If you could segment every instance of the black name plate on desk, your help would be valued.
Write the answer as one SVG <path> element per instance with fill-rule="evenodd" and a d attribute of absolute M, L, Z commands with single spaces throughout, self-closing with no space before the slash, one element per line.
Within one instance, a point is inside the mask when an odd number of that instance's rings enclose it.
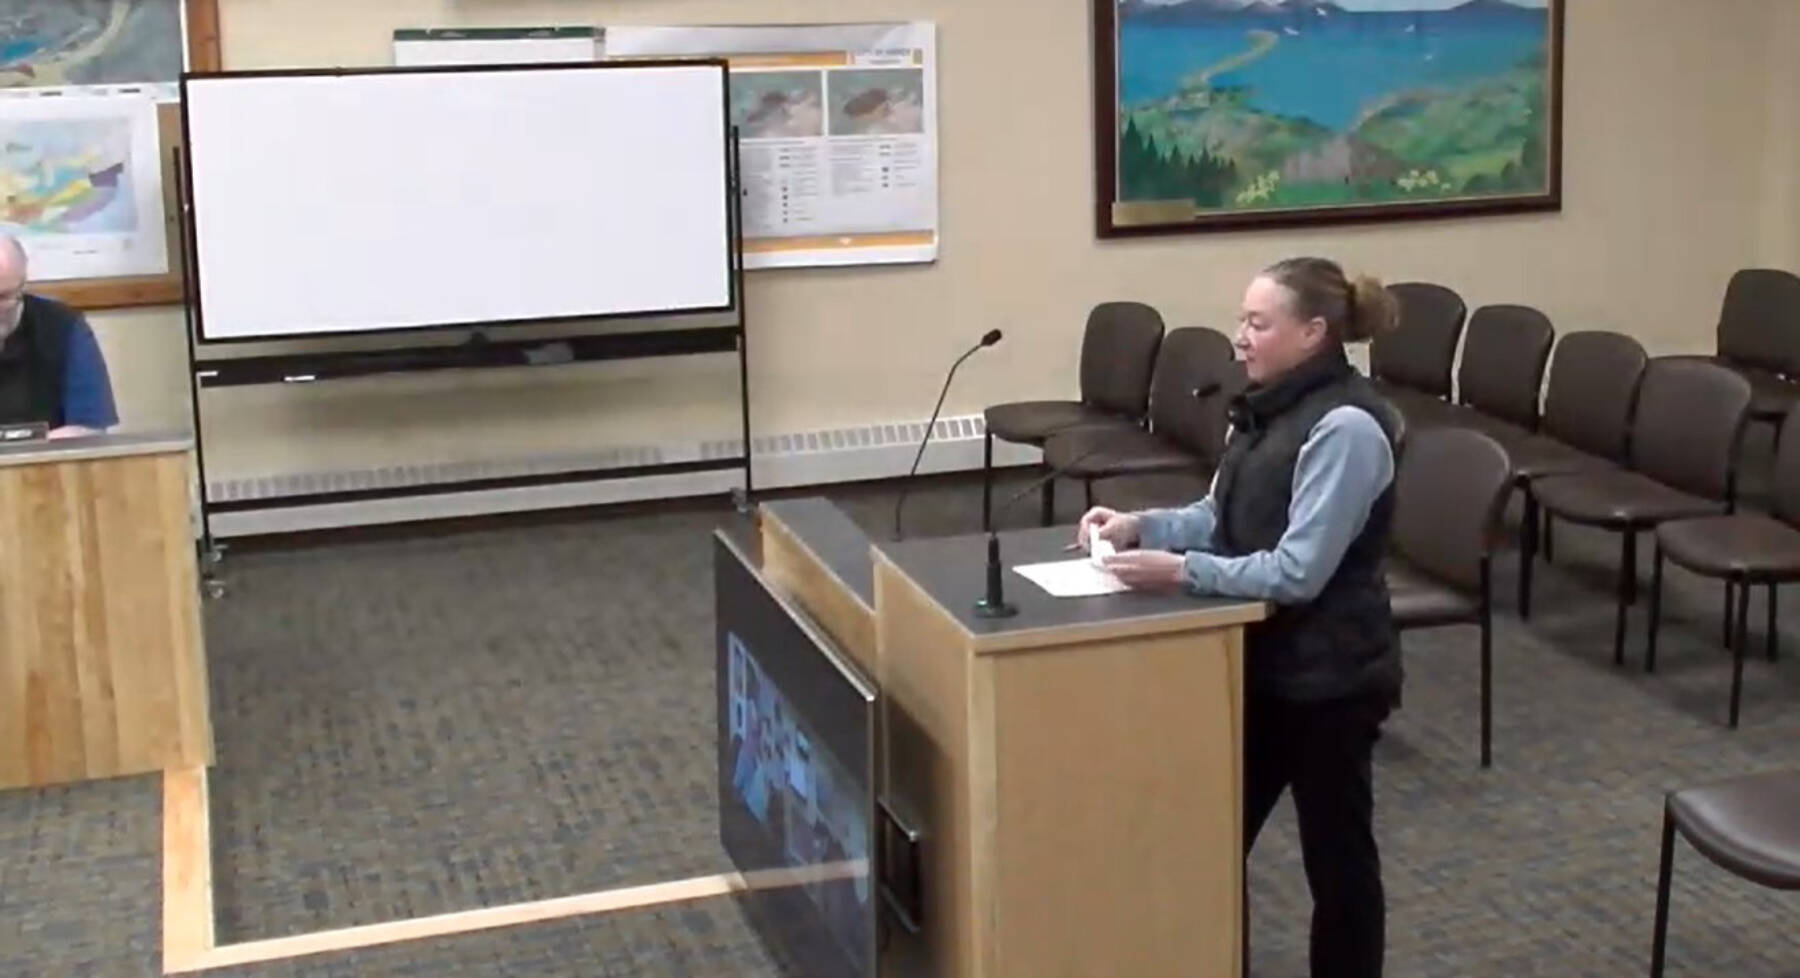
<path fill-rule="evenodd" d="M 48 425 L 42 422 L 0 425 L 0 444 L 9 444 L 45 440 L 48 434 Z"/>

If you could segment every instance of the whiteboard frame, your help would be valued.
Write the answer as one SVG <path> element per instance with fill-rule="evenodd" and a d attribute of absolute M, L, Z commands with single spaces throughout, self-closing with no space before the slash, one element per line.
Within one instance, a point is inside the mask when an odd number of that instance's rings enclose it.
<path fill-rule="evenodd" d="M 742 273 L 744 265 L 742 225 L 737 206 L 737 135 L 731 121 L 728 60 L 722 57 L 644 59 L 607 62 L 430 65 L 400 67 L 265 69 L 226 71 L 184 71 L 180 80 L 181 141 L 182 241 L 192 272 L 184 278 L 187 305 L 193 318 L 190 333 L 196 343 L 221 344 L 316 340 L 329 340 L 335 337 L 406 334 L 439 335 L 443 330 L 680 317 L 737 312 L 742 316 Z M 468 320 L 398 327 L 379 327 L 311 333 L 264 333 L 209 337 L 206 333 L 198 255 L 198 223 L 194 195 L 188 89 L 191 82 L 253 78 L 338 77 L 377 75 L 460 74 L 520 71 L 589 71 L 593 70 L 712 67 L 718 70 L 722 111 L 721 151 L 724 155 L 722 199 L 725 208 L 727 301 L 725 305 L 689 307 L 492 320 Z"/>

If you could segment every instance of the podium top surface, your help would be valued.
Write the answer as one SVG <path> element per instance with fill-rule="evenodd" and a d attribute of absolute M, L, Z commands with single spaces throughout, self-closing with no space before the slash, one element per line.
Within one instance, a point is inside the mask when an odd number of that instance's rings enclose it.
<path fill-rule="evenodd" d="M 0 445 L 0 467 L 71 462 L 129 456 L 173 453 L 188 451 L 193 445 L 191 434 L 162 432 L 154 433 L 106 434 L 50 441 L 43 440 Z"/>
<path fill-rule="evenodd" d="M 1072 525 L 1000 533 L 1005 597 L 1019 612 L 1010 618 L 983 618 L 976 613 L 975 604 L 985 594 L 987 534 L 875 543 L 878 557 L 909 577 L 970 635 L 974 650 L 983 653 L 1114 637 L 1121 638 L 1240 625 L 1261 620 L 1268 614 L 1264 602 L 1227 598 L 1198 597 L 1182 592 L 1133 592 L 1082 598 L 1053 597 L 1011 568 L 1024 564 L 1065 560 L 1084 555 L 1063 549 L 1075 537 Z"/>

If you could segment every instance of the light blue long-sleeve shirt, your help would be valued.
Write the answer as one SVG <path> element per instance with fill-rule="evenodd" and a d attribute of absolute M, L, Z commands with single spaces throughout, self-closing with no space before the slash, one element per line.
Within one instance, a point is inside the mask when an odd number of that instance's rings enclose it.
<path fill-rule="evenodd" d="M 1376 500 L 1392 481 L 1395 465 L 1389 441 L 1375 419 L 1359 407 L 1343 406 L 1326 413 L 1312 428 L 1297 457 L 1288 512 L 1288 526 L 1274 549 L 1228 558 L 1210 553 L 1218 515 L 1212 494 L 1184 508 L 1140 512 L 1140 548 L 1184 553 L 1184 584 L 1191 593 L 1297 604 L 1315 599 L 1335 572 L 1351 542 L 1361 533 Z"/>

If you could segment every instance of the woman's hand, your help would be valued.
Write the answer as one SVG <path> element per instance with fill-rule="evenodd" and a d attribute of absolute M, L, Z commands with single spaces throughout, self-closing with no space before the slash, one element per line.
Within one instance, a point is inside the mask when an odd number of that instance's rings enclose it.
<path fill-rule="evenodd" d="M 1123 513 L 1104 507 L 1093 507 L 1082 516 L 1077 528 L 1077 544 L 1084 550 L 1091 550 L 1091 541 L 1096 537 L 1108 541 L 1119 551 L 1137 546 L 1140 536 L 1140 518 L 1132 514 Z"/>
<path fill-rule="evenodd" d="M 1130 550 L 1123 551 L 1103 559 L 1102 566 L 1129 587 L 1139 590 L 1163 590 L 1182 587 L 1185 559 L 1182 555 L 1163 551 Z"/>

